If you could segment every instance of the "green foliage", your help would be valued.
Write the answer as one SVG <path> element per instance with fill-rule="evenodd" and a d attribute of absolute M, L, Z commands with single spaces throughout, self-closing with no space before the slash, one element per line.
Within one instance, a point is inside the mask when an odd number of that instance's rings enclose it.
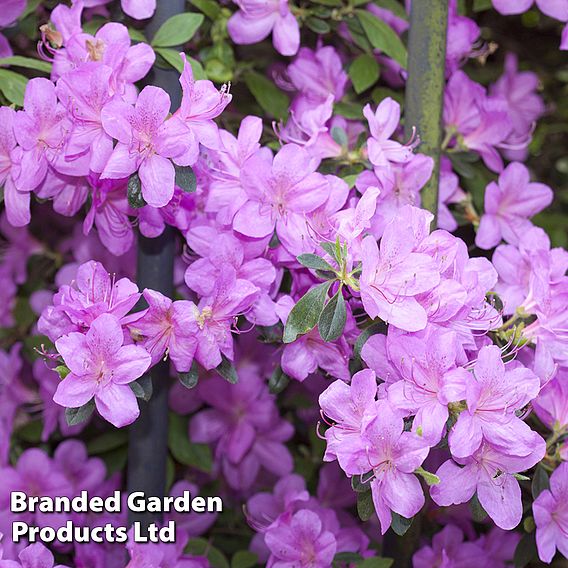
<path fill-rule="evenodd" d="M 188 372 L 182 372 L 178 373 L 179 380 L 184 387 L 191 389 L 195 387 L 198 383 L 199 376 L 198 371 L 198 364 L 194 360 L 190 369 Z"/>
<path fill-rule="evenodd" d="M 130 177 L 128 181 L 127 192 L 127 197 L 129 205 L 133 208 L 140 208 L 145 207 L 146 203 L 143 197 L 142 192 L 141 180 L 137 172 L 134 172 Z"/>
<path fill-rule="evenodd" d="M 151 43 L 155 47 L 171 47 L 181 45 L 189 41 L 194 35 L 204 21 L 204 16 L 201 14 L 187 12 L 173 16 L 165 22 L 158 30 L 154 36 Z"/>
<path fill-rule="evenodd" d="M 174 413 L 170 413 L 169 421 L 168 440 L 168 446 L 171 453 L 175 460 L 183 465 L 190 466 L 207 473 L 211 471 L 212 465 L 212 458 L 211 451 L 208 445 L 189 442 L 188 431 L 188 423 L 187 418 Z"/>
<path fill-rule="evenodd" d="M 26 77 L 7 69 L 0 69 L 0 90 L 4 96 L 9 102 L 21 107 L 23 106 L 25 89 L 28 81 Z"/>
<path fill-rule="evenodd" d="M 412 524 L 414 518 L 408 519 L 392 511 L 392 520 L 391 527 L 393 531 L 399 536 L 404 536 Z"/>
<path fill-rule="evenodd" d="M 297 337 L 306 333 L 313 329 L 317 324 L 324 307 L 328 294 L 332 282 L 325 282 L 314 287 L 305 294 L 296 304 L 292 309 L 288 317 L 284 331 L 283 339 L 284 343 L 290 343 L 296 340 Z"/>
<path fill-rule="evenodd" d="M 222 361 L 216 368 L 217 373 L 226 380 L 230 383 L 235 384 L 238 382 L 238 376 L 235 368 L 231 361 L 229 361 L 225 355 L 222 355 Z"/>
<path fill-rule="evenodd" d="M 372 47 L 381 51 L 399 63 L 404 68 L 406 68 L 407 62 L 407 55 L 406 48 L 397 34 L 390 26 L 369 12 L 364 10 L 356 10 L 355 12 L 360 23 Z"/>
<path fill-rule="evenodd" d="M 283 92 L 278 89 L 274 83 L 264 76 L 254 71 L 249 71 L 244 75 L 244 79 L 247 86 L 257 102 L 268 115 L 278 119 L 283 119 L 287 118 L 289 102 L 288 98 Z"/>
<path fill-rule="evenodd" d="M 43 72 L 49 74 L 51 72 L 52 65 L 45 61 L 33 58 L 26 57 L 20 56 L 10 56 L 12 57 L 0 58 L 0 66 L 12 66 L 26 68 L 35 70 Z"/>
<path fill-rule="evenodd" d="M 197 182 L 195 174 L 192 168 L 188 166 L 182 166 L 174 165 L 175 171 L 175 184 L 183 190 L 188 193 L 192 193 L 196 191 L 197 186 Z"/>
<path fill-rule="evenodd" d="M 94 399 L 82 406 L 77 408 L 65 408 L 65 415 L 68 426 L 74 426 L 82 423 L 88 420 L 92 415 L 94 411 L 95 407 Z"/>
<path fill-rule="evenodd" d="M 346 320 L 347 315 L 345 301 L 342 291 L 342 285 L 337 292 L 325 306 L 321 313 L 318 322 L 318 330 L 320 335 L 323 340 L 328 342 L 336 340 L 342 335 Z"/>
<path fill-rule="evenodd" d="M 359 94 L 368 89 L 378 81 L 380 74 L 379 66 L 377 60 L 372 54 L 364 53 L 354 59 L 349 68 L 349 73 L 355 92 Z"/>

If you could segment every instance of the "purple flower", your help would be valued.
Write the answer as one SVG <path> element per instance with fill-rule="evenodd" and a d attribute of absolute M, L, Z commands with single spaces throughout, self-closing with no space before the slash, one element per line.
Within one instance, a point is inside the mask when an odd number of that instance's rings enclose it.
<path fill-rule="evenodd" d="M 52 553 L 42 544 L 38 542 L 30 545 L 21 551 L 18 556 L 19 562 L 14 560 L 2 560 L 0 555 L 0 568 L 67 568 L 66 566 L 58 564 L 59 565 L 54 566 L 54 558 Z"/>
<path fill-rule="evenodd" d="M 411 159 L 413 151 L 413 145 L 403 145 L 390 139 L 398 128 L 400 120 L 400 105 L 389 97 L 381 102 L 373 114 L 370 105 L 366 105 L 363 110 L 364 115 L 368 122 L 371 136 L 367 142 L 368 157 L 374 168 L 375 173 L 384 186 L 389 187 L 394 183 L 392 164 L 399 164 L 407 162 Z"/>
<path fill-rule="evenodd" d="M 233 342 L 231 334 L 231 327 L 237 316 L 250 309 L 258 297 L 259 289 L 247 280 L 237 278 L 235 270 L 228 265 L 215 282 L 215 287 L 210 295 L 201 299 L 198 306 L 193 306 L 191 320 L 197 342 L 195 358 L 205 369 L 209 370 L 218 366 L 222 361 L 222 354 L 233 361 Z"/>
<path fill-rule="evenodd" d="M 164 353 L 168 354 L 177 372 L 188 372 L 191 367 L 196 347 L 195 329 L 193 315 L 195 305 L 191 302 L 183 300 L 174 302 L 157 291 L 145 289 L 143 295 L 149 306 L 143 317 L 130 326 L 130 332 L 140 344 L 152 356 L 152 364 L 156 364 L 163 357 Z"/>
<path fill-rule="evenodd" d="M 458 354 L 457 337 L 455 333 L 430 327 L 419 334 L 389 334 L 387 341 L 388 354 L 390 359 L 398 369 L 403 379 L 390 384 L 387 391 L 388 400 L 394 407 L 405 411 L 414 416 L 412 431 L 416 432 L 433 446 L 440 441 L 449 415 L 447 404 L 459 400 L 459 394 L 454 387 L 457 375 L 467 373 L 464 369 L 456 368 L 455 361 Z"/>
<path fill-rule="evenodd" d="M 536 0 L 536 4 L 543 13 L 553 18 L 563 21 L 568 21 L 568 3 L 562 0 Z M 529 10 L 532 6 L 535 0 L 492 0 L 494 6 L 497 11 L 503 14 L 520 14 Z"/>
<path fill-rule="evenodd" d="M 451 460 L 446 461 L 435 473 L 440 479 L 440 483 L 431 487 L 430 492 L 433 499 L 438 505 L 443 506 L 468 502 L 476 492 L 482 507 L 499 527 L 505 530 L 511 530 L 520 523 L 523 511 L 520 486 L 514 474 L 530 469 L 544 457 L 546 443 L 540 436 L 535 436 L 531 453 L 523 457 L 516 457 L 503 454 L 485 443 L 470 457 L 459 461 L 464 467 L 459 466 Z"/>
<path fill-rule="evenodd" d="M 333 95 L 333 101 L 339 101 L 343 97 L 349 79 L 347 73 L 343 70 L 342 62 L 336 49 L 332 46 L 324 46 L 314 50 L 304 47 L 300 49 L 296 58 L 287 68 L 287 74 L 293 86 L 303 95 L 313 102 L 325 102 L 329 95 Z"/>
<path fill-rule="evenodd" d="M 480 562 L 486 561 L 487 559 L 482 548 L 475 543 L 471 542 L 464 542 L 464 535 L 461 529 L 453 525 L 446 525 L 442 530 L 433 536 L 431 546 L 425 546 L 418 550 L 413 556 L 413 568 L 431 568 L 436 566 L 443 567 L 475 568 L 481 565 Z"/>
<path fill-rule="evenodd" d="M 501 358 L 501 351 L 498 346 L 490 345 L 480 349 L 471 377 L 464 374 L 456 375 L 454 385 L 456 392 L 461 391 L 459 399 L 467 402 L 467 408 L 461 412 L 449 435 L 449 444 L 453 457 L 465 458 L 473 454 L 485 440 L 503 453 L 518 456 L 527 456 L 532 453 L 540 437 L 525 423 L 515 415 L 515 411 L 522 408 L 538 395 L 540 388 L 540 381 L 533 372 L 521 365 L 516 366 L 507 370 Z"/>
<path fill-rule="evenodd" d="M 142 195 L 148 204 L 155 207 L 162 207 L 170 201 L 174 193 L 175 171 L 170 158 L 180 165 L 188 165 L 194 161 L 195 157 L 186 126 L 176 117 L 167 118 L 170 108 L 170 99 L 168 94 L 160 88 L 148 86 L 141 91 L 134 107 L 123 101 L 115 100 L 108 103 L 102 110 L 102 123 L 106 132 L 118 141 L 102 173 L 101 178 L 123 179 L 138 171 L 142 186 Z"/>
<path fill-rule="evenodd" d="M 294 567 L 305 568 L 330 566 L 335 555 L 337 544 L 334 535 L 323 527 L 320 517 L 315 512 L 305 509 L 297 512 L 286 522 L 280 522 L 268 529 L 264 536 L 265 542 L 271 552 L 271 556 L 267 564 L 267 568 L 290 568 Z"/>
<path fill-rule="evenodd" d="M 184 64 L 183 72 L 180 77 L 180 81 L 183 93 L 180 107 L 173 116 L 178 117 L 188 128 L 190 132 L 186 134 L 191 146 L 189 152 L 191 158 L 186 165 L 193 165 L 197 158 L 198 150 L 197 142 L 211 149 L 222 148 L 218 128 L 213 119 L 220 115 L 232 99 L 225 85 L 219 91 L 210 80 L 194 80 L 192 68 L 184 53 L 180 53 Z"/>
<path fill-rule="evenodd" d="M 367 466 L 357 473 L 362 474 L 372 470 L 371 488 L 373 501 L 381 529 L 381 534 L 385 534 L 391 524 L 391 510 L 406 518 L 411 518 L 420 511 L 425 502 L 423 493 L 419 480 L 413 473 L 423 462 L 429 452 L 429 447 L 421 438 L 410 432 L 405 432 L 403 419 L 399 412 L 394 410 L 387 401 L 382 400 L 377 403 L 375 418 L 364 428 L 364 437 L 366 444 Z"/>
<path fill-rule="evenodd" d="M 235 2 L 240 9 L 228 20 L 227 28 L 232 40 L 237 44 L 251 44 L 259 42 L 266 38 L 272 31 L 274 48 L 281 54 L 289 56 L 297 54 L 300 42 L 300 31 L 298 23 L 290 10 L 287 0 L 271 0 L 267 1 L 251 0 L 236 0 Z"/>
<path fill-rule="evenodd" d="M 239 382 L 235 385 L 230 384 L 219 376 L 215 376 L 199 383 L 198 390 L 200 397 L 212 407 L 198 412 L 190 421 L 190 439 L 195 442 L 208 443 L 216 443 L 215 456 L 226 474 L 227 481 L 231 487 L 238 489 L 246 489 L 254 483 L 261 467 L 281 476 L 291 472 L 292 466 L 291 456 L 283 442 L 291 437 L 293 430 L 290 424 L 281 420 L 278 415 L 273 396 L 269 394 L 266 383 L 254 372 L 243 367 L 239 372 Z M 266 441 L 259 443 L 259 437 L 266 435 Z"/>
<path fill-rule="evenodd" d="M 140 20 L 150 18 L 155 12 L 157 0 L 121 0 L 121 6 L 124 12 L 131 17 Z"/>
<path fill-rule="evenodd" d="M 117 427 L 122 427 L 132 422 L 138 417 L 139 411 L 136 397 L 128 384 L 141 376 L 151 365 L 151 357 L 143 347 L 131 345 L 123 346 L 124 338 L 121 326 L 117 318 L 110 314 L 103 314 L 94 320 L 86 334 L 73 332 L 56 340 L 56 349 L 60 353 L 71 372 L 59 385 L 54 397 L 55 402 L 63 406 L 76 408 L 86 404 L 94 397 L 96 406 L 102 416 Z"/>
<path fill-rule="evenodd" d="M 137 285 L 125 277 L 116 281 L 115 277 L 110 275 L 101 264 L 95 261 L 90 261 L 81 265 L 77 270 L 76 276 L 70 285 L 64 284 L 54 296 L 52 306 L 48 306 L 43 312 L 38 322 L 38 330 L 54 341 L 63 335 L 73 331 L 85 332 L 96 318 L 102 314 L 109 313 L 115 316 L 122 323 L 127 323 L 127 314 L 134 307 L 140 296 Z"/>
<path fill-rule="evenodd" d="M 63 108 L 57 99 L 54 85 L 50 80 L 43 78 L 34 78 L 27 83 L 24 101 L 24 110 L 17 112 L 14 122 L 14 132 L 17 142 L 22 147 L 21 166 L 15 185 L 22 191 L 30 191 L 38 187 L 46 176 L 50 165 L 61 164 L 60 158 L 66 139 L 68 127 L 68 118 Z M 85 175 L 86 171 L 81 171 L 77 173 Z"/>
<path fill-rule="evenodd" d="M 497 183 L 493 182 L 488 185 L 485 192 L 485 213 L 481 218 L 476 238 L 476 245 L 484 249 L 490 249 L 496 246 L 503 239 L 511 244 L 517 244 L 521 236 L 533 226 L 527 218 L 534 216 L 548 206 L 553 201 L 553 192 L 548 186 L 538 183 L 530 183 L 529 171 L 522 163 L 510 163 L 500 175 Z"/>
<path fill-rule="evenodd" d="M 26 6 L 26 0 L 6 0 L 2 6 L 2 11 L 0 15 L 0 28 L 7 27 L 14 23 L 24 10 Z"/>
<path fill-rule="evenodd" d="M 0 183 L 4 188 L 4 200 L 6 208 L 6 215 L 9 223 L 15 226 L 23 226 L 30 223 L 30 191 L 21 191 L 16 187 L 15 180 L 19 175 L 22 150 L 18 148 L 14 131 L 14 125 L 16 113 L 11 107 L 0 107 Z"/>
<path fill-rule="evenodd" d="M 323 413 L 335 423 L 326 431 L 325 436 L 327 444 L 323 461 L 332 461 L 336 459 L 341 467 L 348 475 L 367 472 L 370 468 L 367 456 L 367 445 L 363 437 L 363 431 L 367 425 L 377 415 L 377 380 L 374 372 L 368 369 L 355 373 L 350 384 L 340 380 L 334 381 L 319 397 L 319 404 Z"/>
<path fill-rule="evenodd" d="M 101 173 L 104 169 L 113 149 L 113 142 L 111 136 L 105 132 L 102 124 L 101 113 L 102 109 L 111 99 L 110 79 L 113 71 L 111 67 L 93 62 L 83 64 L 80 68 L 65 74 L 58 80 L 56 90 L 57 96 L 66 109 L 72 123 L 71 129 L 65 150 L 66 157 L 69 161 L 88 153 L 90 170 Z"/>
<path fill-rule="evenodd" d="M 566 528 L 568 524 L 568 462 L 562 462 L 550 477 L 550 489 L 543 490 L 533 502 L 533 514 L 536 526 L 536 539 L 539 556 L 541 560 L 547 563 L 551 563 L 557 548 L 564 557 L 568 557 L 568 536 Z"/>
<path fill-rule="evenodd" d="M 303 148 L 294 144 L 290 144 L 283 147 L 273 159 L 268 160 L 258 153 L 250 157 L 245 163 L 241 173 L 241 182 L 247 195 L 248 199 L 241 207 L 233 219 L 233 229 L 247 237 L 262 238 L 271 235 L 275 230 L 284 247 L 293 255 L 302 253 L 306 245 L 307 233 L 305 216 L 326 202 L 330 190 L 329 183 L 323 175 L 315 172 L 317 164 Z"/>
<path fill-rule="evenodd" d="M 432 290 L 440 281 L 440 274 L 435 262 L 429 255 L 415 251 L 418 245 L 417 238 L 409 221 L 409 217 L 413 212 L 413 208 L 406 205 L 386 227 L 379 246 L 373 236 L 367 236 L 362 242 L 362 272 L 360 281 L 361 297 L 366 312 L 373 318 L 377 317 L 406 331 L 418 331 L 426 327 L 427 317 L 424 309 L 414 296 Z M 431 220 L 430 214 L 417 209 L 427 226 Z"/>

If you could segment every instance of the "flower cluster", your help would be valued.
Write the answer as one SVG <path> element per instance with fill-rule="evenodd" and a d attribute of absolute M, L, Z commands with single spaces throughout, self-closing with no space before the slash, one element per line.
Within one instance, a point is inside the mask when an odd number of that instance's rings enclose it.
<path fill-rule="evenodd" d="M 140 417 L 139 399 L 150 400 L 158 375 L 168 388 L 167 492 L 223 495 L 224 515 L 164 516 L 178 524 L 176 544 L 54 543 L 48 548 L 1 540 L 0 566 L 118 568 L 128 553 L 128 568 L 193 568 L 264 565 L 276 568 L 363 568 L 397 553 L 393 533 L 402 536 L 412 523 L 425 528 L 411 560 L 414 566 L 507 566 L 512 560 L 552 562 L 557 552 L 568 557 L 566 497 L 568 490 L 568 254 L 553 211 L 562 211 L 562 157 L 551 167 L 542 140 L 563 133 L 551 120 L 566 113 L 548 102 L 554 81 L 566 81 L 562 68 L 546 77 L 527 69 L 522 49 L 494 57 L 493 27 L 455 0 L 449 1 L 446 60 L 439 63 L 444 86 L 439 148 L 431 149 L 403 99 L 409 71 L 405 42 L 412 25 L 409 2 L 352 3 L 239 0 L 232 6 L 210 0 L 193 3 L 198 13 L 177 14 L 147 39 L 144 20 L 162 7 L 155 1 L 74 0 L 70 3 L 39 2 L 36 15 L 19 0 L 10 0 L 0 15 L 0 58 L 0 184 L 2 188 L 0 284 L 0 533 L 10 534 L 9 492 L 74 497 L 83 489 L 101 497 L 126 486 L 128 426 Z M 566 1 L 518 1 L 492 0 L 501 15 L 528 13 L 514 25 L 559 31 L 556 21 L 568 22 Z M 136 265 L 136 236 L 142 248 L 168 241 L 173 255 L 173 282 L 156 290 Z M 128 522 L 125 518 L 27 513 L 26 522 L 56 529 L 70 519 L 81 528 Z M 170 91 L 150 84 L 155 71 L 175 76 Z M 26 77 L 7 68 L 23 66 Z M 41 60 L 26 56 L 37 47 Z"/>

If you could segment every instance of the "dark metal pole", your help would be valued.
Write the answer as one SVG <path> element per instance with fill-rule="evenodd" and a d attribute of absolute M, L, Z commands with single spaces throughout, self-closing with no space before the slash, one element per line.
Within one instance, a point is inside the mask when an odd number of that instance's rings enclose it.
<path fill-rule="evenodd" d="M 168 430 L 168 385 L 169 379 L 168 364 L 162 361 L 151 370 L 153 393 L 149 402 L 140 402 L 141 410 L 139 419 L 129 428 L 128 477 L 127 483 L 129 492 L 142 491 L 148 496 L 163 497 L 165 492 Z M 164 233 L 159 238 L 149 239 L 139 234 L 138 242 L 137 280 L 140 289 L 149 288 L 159 291 L 169 297 L 173 297 L 173 270 L 175 247 L 175 235 L 172 227 L 166 226 Z M 179 75 L 176 71 L 154 67 L 148 82 L 164 89 L 171 97 L 172 111 L 178 108 L 181 100 L 181 89 L 179 83 Z M 152 37 L 160 26 L 172 16 L 185 11 L 185 0 L 158 0 L 155 14 L 147 27 L 148 37 Z M 150 523 L 156 521 L 157 515 L 129 512 L 129 523 L 139 521 L 145 529 Z"/>
<path fill-rule="evenodd" d="M 443 98 L 445 81 L 445 66 L 448 13 L 448 0 L 412 0 L 408 49 L 408 75 L 405 99 L 405 135 L 410 137 L 415 126 L 422 142 L 419 151 L 432 157 L 435 163 L 433 175 L 421 192 L 422 207 L 437 215 L 438 205 L 440 163 L 443 128 L 442 123 Z M 399 537 L 391 529 L 386 533 L 383 543 L 383 554 L 394 559 L 394 567 L 399 568 L 410 568 L 412 561 L 412 557 L 419 544 L 422 521 L 419 513 L 404 536 Z"/>
<path fill-rule="evenodd" d="M 421 139 L 420 151 L 432 157 L 435 162 L 434 174 L 421 192 L 422 207 L 437 215 L 438 205 L 440 159 L 442 139 L 442 118 L 448 14 L 448 0 L 412 0 L 408 52 L 408 76 L 405 101 L 405 122 L 406 136 L 410 137 L 415 126 Z"/>

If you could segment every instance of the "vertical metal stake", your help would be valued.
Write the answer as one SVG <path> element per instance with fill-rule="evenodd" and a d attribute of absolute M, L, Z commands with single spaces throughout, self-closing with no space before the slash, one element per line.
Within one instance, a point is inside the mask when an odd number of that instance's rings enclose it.
<path fill-rule="evenodd" d="M 168 384 L 169 380 L 168 363 L 162 362 L 151 369 L 153 392 L 152 399 L 148 403 L 140 402 L 141 411 L 138 420 L 129 428 L 128 477 L 127 483 L 129 492 L 142 491 L 148 496 L 163 497 L 165 492 L 168 430 Z M 175 247 L 175 234 L 172 227 L 166 226 L 164 233 L 159 237 L 151 239 L 138 235 L 137 281 L 140 289 L 149 288 L 156 290 L 169 297 L 173 297 L 173 270 Z M 170 95 L 173 111 L 179 107 L 181 99 L 181 89 L 179 83 L 179 75 L 176 71 L 154 67 L 148 79 L 148 83 L 161 87 Z M 152 37 L 160 26 L 173 15 L 185 12 L 185 0 L 158 0 L 155 14 L 147 27 L 148 37 Z M 136 514 L 129 512 L 128 523 L 140 522 L 144 531 L 150 523 L 160 519 L 157 515 L 140 513 Z"/>
<path fill-rule="evenodd" d="M 412 0 L 410 23 L 408 58 L 408 76 L 405 100 L 405 135 L 409 138 L 412 134 L 412 128 L 416 127 L 422 142 L 419 151 L 432 157 L 435 162 L 433 175 L 421 192 L 422 207 L 437 215 L 438 205 L 440 160 L 442 137 L 442 116 L 445 75 L 445 66 L 448 12 L 448 0 Z"/>

